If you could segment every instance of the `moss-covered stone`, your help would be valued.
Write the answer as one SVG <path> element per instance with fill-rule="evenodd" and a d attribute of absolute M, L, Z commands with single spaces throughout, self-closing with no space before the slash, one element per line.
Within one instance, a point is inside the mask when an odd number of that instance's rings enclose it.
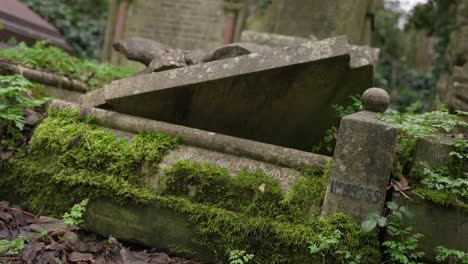
<path fill-rule="evenodd" d="M 142 164 L 154 164 L 153 169 L 157 169 L 157 164 L 168 151 L 177 147 L 179 141 L 157 132 L 148 132 L 137 135 L 133 140 L 118 139 L 110 132 L 101 128 L 89 117 L 83 117 L 77 112 L 50 112 L 49 116 L 37 129 L 30 145 L 29 154 L 23 158 L 6 161 L 1 164 L 0 197 L 16 197 L 24 207 L 37 213 L 59 216 L 74 204 L 86 198 L 96 201 L 107 200 L 116 205 L 137 206 L 146 213 L 158 209 L 174 213 L 186 220 L 194 234 L 193 244 L 207 248 L 222 260 L 230 250 L 243 249 L 255 254 L 257 261 L 263 263 L 315 263 L 319 257 L 308 253 L 308 241 L 315 241 L 320 233 L 327 234 L 337 229 L 344 233 L 343 240 L 336 248 L 363 255 L 365 263 L 376 263 L 381 260 L 375 235 L 361 232 L 358 224 L 345 215 L 340 214 L 324 219 L 317 215 L 321 205 L 328 176 L 319 172 L 305 173 L 287 195 L 282 192 L 278 182 L 259 172 L 242 172 L 233 178 L 223 169 L 204 164 L 198 164 L 182 161 L 167 170 L 162 193 L 157 193 L 145 187 L 141 170 Z M 176 239 L 166 247 L 190 249 L 190 245 L 178 244 Z M 155 228 L 148 230 L 149 234 L 171 235 Z M 337 263 L 336 256 L 329 255 L 329 263 Z"/>

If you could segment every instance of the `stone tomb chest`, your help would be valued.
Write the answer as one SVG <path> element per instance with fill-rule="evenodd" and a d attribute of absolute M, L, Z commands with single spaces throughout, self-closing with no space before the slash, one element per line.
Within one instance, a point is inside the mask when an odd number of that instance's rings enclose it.
<path fill-rule="evenodd" d="M 338 120 L 331 105 L 335 104 L 342 105 L 348 103 L 350 95 L 359 95 L 367 88 L 373 86 L 373 57 L 367 47 L 353 47 L 348 44 L 346 37 L 337 37 L 315 42 L 309 42 L 294 46 L 273 49 L 262 52 L 165 71 L 115 81 L 102 89 L 84 96 L 82 101 L 85 105 L 103 107 L 119 112 L 190 127 L 286 147 L 310 151 L 313 146 L 321 141 L 327 129 L 334 125 L 338 125 Z"/>

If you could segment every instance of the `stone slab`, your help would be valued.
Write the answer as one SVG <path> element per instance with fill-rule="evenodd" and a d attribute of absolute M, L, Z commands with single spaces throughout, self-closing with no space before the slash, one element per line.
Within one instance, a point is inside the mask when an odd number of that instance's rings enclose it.
<path fill-rule="evenodd" d="M 289 190 L 301 175 L 299 171 L 289 168 L 287 168 L 276 165 L 247 158 L 212 151 L 200 148 L 183 145 L 177 149 L 170 152 L 162 161 L 159 165 L 160 170 L 158 175 L 152 175 L 147 183 L 151 187 L 157 189 L 158 177 L 164 177 L 164 169 L 181 160 L 187 160 L 199 163 L 205 163 L 224 168 L 228 170 L 232 176 L 243 170 L 252 171 L 250 172 L 260 171 L 279 181 L 280 185 L 285 192 L 288 192 Z"/>
<path fill-rule="evenodd" d="M 417 143 L 414 155 L 414 159 L 416 163 L 422 162 L 433 168 L 435 168 L 447 165 L 450 159 L 450 152 L 452 152 L 451 144 L 454 139 L 442 136 L 433 138 L 427 139 L 422 139 Z M 468 163 L 465 163 L 465 168 L 468 168 Z"/>
<path fill-rule="evenodd" d="M 418 196 L 409 194 L 414 201 L 409 200 L 394 192 L 392 200 L 401 206 L 405 205 L 415 216 L 413 220 L 409 220 L 408 225 L 413 226 L 416 233 L 420 233 L 424 235 L 419 244 L 420 249 L 426 253 L 424 259 L 431 263 L 435 263 L 434 247 L 442 245 L 448 248 L 460 250 L 468 252 L 468 209 L 449 207 L 442 207 L 422 199 Z"/>
<path fill-rule="evenodd" d="M 85 226 L 86 229 L 106 237 L 111 235 L 120 240 L 154 248 L 170 250 L 176 247 L 190 249 L 195 252 L 195 257 L 206 262 L 211 263 L 215 260 L 214 253 L 203 247 L 197 245 L 193 240 L 195 236 L 194 229 L 182 215 L 177 214 L 172 210 L 161 208 L 156 205 L 147 206 L 135 205 L 119 205 L 111 201 L 103 200 L 96 200 L 89 203 L 84 216 Z"/>
<path fill-rule="evenodd" d="M 386 194 L 389 183 L 397 141 L 398 130 L 375 118 L 377 113 L 366 111 L 362 111 L 342 118 L 337 141 L 329 180 L 321 215 L 328 216 L 336 212 L 344 212 L 352 216 L 358 221 L 362 221 L 369 212 L 382 212 L 386 199 Z"/>
<path fill-rule="evenodd" d="M 337 37 L 320 41 L 305 43 L 299 45 L 217 61 L 115 81 L 99 92 L 104 99 L 96 103 L 101 104 L 105 101 L 112 110 L 119 112 L 171 123 L 276 145 L 308 151 L 321 140 L 329 127 L 337 125 L 339 121 L 330 105 L 335 104 L 344 104 L 349 101 L 349 96 L 359 94 L 365 89 L 373 86 L 373 76 L 372 57 L 355 56 L 357 53 L 350 48 L 345 37 Z M 88 94 L 83 97 L 83 102 L 93 102 L 95 95 Z"/>
<path fill-rule="evenodd" d="M 81 92 L 69 90 L 58 87 L 48 86 L 43 86 L 46 91 L 48 96 L 58 99 L 77 103 L 80 102 L 82 94 L 84 93 Z"/>

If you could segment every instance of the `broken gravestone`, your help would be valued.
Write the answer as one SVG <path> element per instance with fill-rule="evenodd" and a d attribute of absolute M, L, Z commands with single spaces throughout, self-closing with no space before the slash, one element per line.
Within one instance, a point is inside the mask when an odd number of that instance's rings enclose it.
<path fill-rule="evenodd" d="M 369 212 L 382 212 L 386 199 L 387 189 L 390 179 L 397 142 L 398 130 L 392 127 L 387 123 L 376 118 L 377 112 L 384 112 L 387 108 L 390 100 L 388 95 L 384 90 L 376 88 L 370 88 L 362 96 L 364 111 L 349 115 L 344 117 L 341 122 L 334 154 L 330 177 L 321 214 L 327 216 L 337 212 L 343 212 L 352 216 L 358 221 L 362 221 Z"/>
<path fill-rule="evenodd" d="M 322 139 L 327 129 L 339 121 L 330 105 L 334 104 L 343 105 L 348 102 L 349 96 L 359 94 L 366 88 L 373 86 L 373 56 L 366 47 L 349 47 L 346 37 L 337 37 L 315 42 L 311 42 L 289 47 L 273 49 L 262 52 L 160 72 L 115 81 L 102 89 L 83 96 L 82 103 L 89 106 L 100 106 L 119 112 L 171 123 L 210 131 L 271 144 L 308 151 Z"/>

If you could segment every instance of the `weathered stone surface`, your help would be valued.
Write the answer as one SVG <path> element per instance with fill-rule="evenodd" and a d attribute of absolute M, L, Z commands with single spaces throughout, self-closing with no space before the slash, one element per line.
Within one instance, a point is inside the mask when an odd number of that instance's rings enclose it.
<path fill-rule="evenodd" d="M 269 46 L 261 45 L 253 43 L 243 42 L 238 42 L 240 43 L 235 43 L 227 45 L 222 46 L 210 51 L 203 57 L 202 62 L 207 62 L 219 60 L 223 59 L 236 57 L 238 56 L 247 55 L 252 53 L 263 52 L 269 50 Z"/>
<path fill-rule="evenodd" d="M 115 111 L 234 136 L 302 150 L 309 150 L 322 139 L 326 130 L 339 122 L 330 104 L 344 104 L 351 95 L 360 93 L 365 89 L 373 86 L 373 76 L 372 57 L 370 51 L 368 57 L 355 57 L 363 52 L 349 47 L 344 36 L 321 41 L 294 46 L 222 60 L 146 75 L 115 81 L 98 92 L 105 100 L 98 100 L 98 105 L 104 101 Z M 93 93 L 83 97 L 83 103 L 96 101 Z"/>
<path fill-rule="evenodd" d="M 47 86 L 43 86 L 47 93 L 47 96 L 49 96 L 57 99 L 64 100 L 72 102 L 80 102 L 81 100 L 81 96 L 85 93 L 76 91 L 68 90 L 59 87 Z"/>
<path fill-rule="evenodd" d="M 233 175 L 243 170 L 253 171 L 251 172 L 261 171 L 273 178 L 278 180 L 283 190 L 287 192 L 301 175 L 299 171 L 289 168 L 281 167 L 276 165 L 247 158 L 212 151 L 195 147 L 183 145 L 177 149 L 170 152 L 162 161 L 159 166 L 160 170 L 158 175 L 149 175 L 147 182 L 151 188 L 157 189 L 158 178 L 163 176 L 164 169 L 181 160 L 187 160 L 199 163 L 205 163 L 220 167 L 225 168 Z"/>
<path fill-rule="evenodd" d="M 373 112 L 378 112 L 382 113 L 386 111 L 389 105 L 390 101 L 390 97 L 386 91 L 382 89 L 378 88 L 371 88 L 366 90 L 363 94 L 361 98 L 364 110 L 370 111 Z"/>
<path fill-rule="evenodd" d="M 104 236 L 112 235 L 120 240 L 131 242 L 151 247 L 163 249 L 169 249 L 177 247 L 181 247 L 194 250 L 196 257 L 209 263 L 214 261 L 214 254 L 207 249 L 199 246 L 192 241 L 195 236 L 193 228 L 185 218 L 171 210 L 158 207 L 157 205 L 148 206 L 132 205 L 118 205 L 110 201 L 102 200 L 89 202 L 84 218 L 86 224 L 85 228 L 88 230 Z"/>
<path fill-rule="evenodd" d="M 266 173 L 271 172 L 272 177 L 282 179 L 289 184 L 295 179 L 296 172 L 282 168 L 324 167 L 331 158 L 325 156 L 267 144 L 223 135 L 205 131 L 132 116 L 95 108 L 82 107 L 76 104 L 55 100 L 48 106 L 52 109 L 83 109 L 89 114 L 93 115 L 102 127 L 135 134 L 142 131 L 160 131 L 174 137 L 180 137 L 185 145 L 195 147 L 193 148 L 186 148 L 188 152 L 186 153 L 175 152 L 166 163 L 174 161 L 172 157 L 180 155 L 181 159 L 187 158 L 196 161 L 204 161 L 217 165 L 225 164 L 226 168 L 233 172 L 243 168 L 252 169 L 265 169 Z M 218 154 L 209 153 L 205 150 L 216 152 Z M 206 157 L 198 156 L 204 154 L 208 155 Z M 123 137 L 127 134 L 121 134 Z"/>
<path fill-rule="evenodd" d="M 328 185 L 322 210 L 322 215 L 328 216 L 338 211 L 348 213 L 358 221 L 362 221 L 369 212 L 379 212 L 383 210 L 386 197 L 386 193 L 390 178 L 397 141 L 398 130 L 391 127 L 386 123 L 377 119 L 375 112 L 362 111 L 343 118 L 341 122 Z"/>
<path fill-rule="evenodd" d="M 213 48 L 223 43 L 223 33 L 225 25 L 225 14 L 223 11 L 223 1 L 215 0 L 155 0 L 149 1 L 141 0 L 131 1 L 127 9 L 125 23 L 126 25 L 124 34 L 125 38 L 134 37 L 138 36 L 159 41 L 173 47 L 189 50 L 199 48 Z"/>
<path fill-rule="evenodd" d="M 414 232 L 423 234 L 424 238 L 419 242 L 419 248 L 426 253 L 423 259 L 433 264 L 435 260 L 434 247 L 442 245 L 445 247 L 464 251 L 468 251 L 468 210 L 461 208 L 442 207 L 422 199 L 418 196 L 409 194 L 414 201 L 407 199 L 395 192 L 392 199 L 399 205 L 405 206 L 415 215 L 414 219 L 409 221 L 407 224 L 414 227 Z"/>
<path fill-rule="evenodd" d="M 301 37 L 308 37 L 312 34 L 319 39 L 322 39 L 338 35 L 347 35 L 352 44 L 364 45 L 370 43 L 373 17 L 376 1 L 374 0 L 331 0 L 327 1 L 311 0 L 272 0 L 270 5 L 264 11 L 249 17 L 247 24 L 247 29 L 251 30 L 275 33 L 276 34 L 284 34 Z M 259 1 L 251 1 L 253 5 L 258 5 Z"/>
<path fill-rule="evenodd" d="M 255 43 L 272 47 L 283 47 L 316 41 L 315 37 L 311 36 L 308 38 L 297 37 L 285 35 L 276 34 L 264 32 L 259 32 L 247 30 L 244 30 L 241 35 L 241 41 L 246 42 Z"/>
<path fill-rule="evenodd" d="M 160 57 L 167 52 L 167 50 L 171 48 L 159 42 L 152 40 L 138 37 L 135 37 L 124 40 L 120 40 L 113 43 L 113 48 L 117 51 L 122 54 L 128 59 L 137 61 L 142 63 L 147 66 L 156 58 Z"/>
<path fill-rule="evenodd" d="M 451 138 L 441 136 L 428 139 L 421 139 L 417 144 L 414 155 L 414 160 L 417 164 L 421 162 L 426 164 L 431 167 L 435 168 L 447 165 L 450 158 L 450 154 L 453 150 L 451 146 L 453 139 Z M 468 170 L 468 162 L 464 165 Z"/>

